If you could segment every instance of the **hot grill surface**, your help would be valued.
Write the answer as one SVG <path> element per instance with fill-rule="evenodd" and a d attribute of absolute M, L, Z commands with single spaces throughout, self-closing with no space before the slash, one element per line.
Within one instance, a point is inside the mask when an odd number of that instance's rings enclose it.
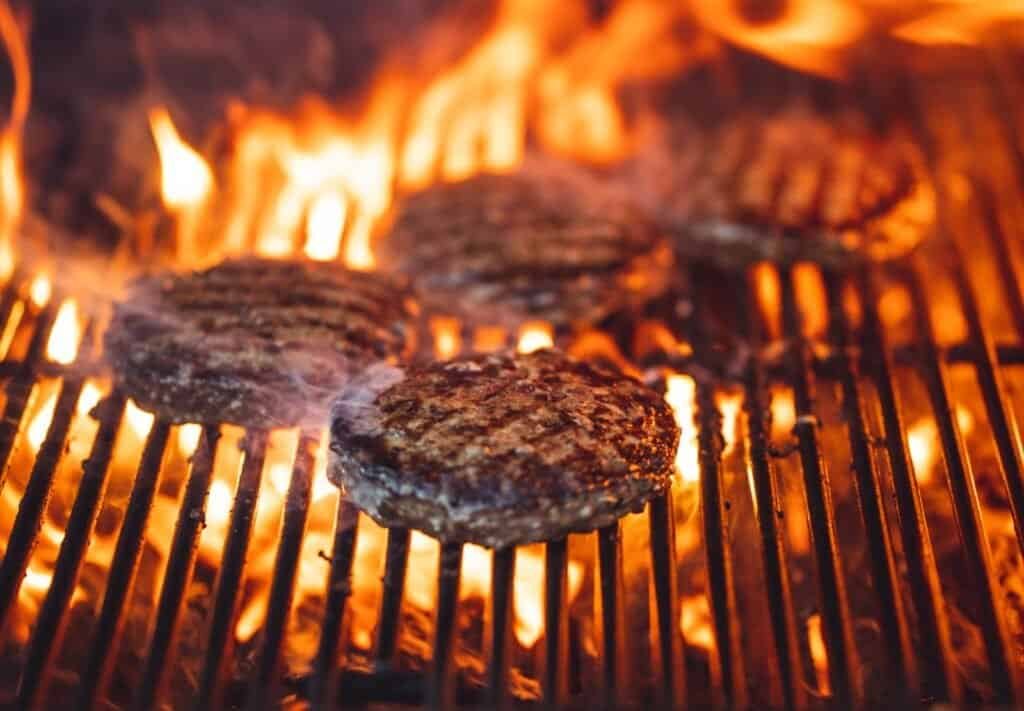
<path fill-rule="evenodd" d="M 512 697 L 583 706 L 598 700 L 621 705 L 883 706 L 934 701 L 1022 703 L 1021 611 L 1009 603 L 1024 574 L 1020 562 L 1024 485 L 1017 418 L 1024 361 L 1024 325 L 1019 218 L 1024 159 L 1015 100 L 1024 87 L 995 57 L 964 87 L 924 82 L 905 86 L 910 122 L 932 163 L 941 223 L 929 246 L 907 263 L 844 272 L 766 263 L 732 277 L 693 263 L 679 291 L 610 331 L 631 360 L 649 372 L 691 375 L 695 467 L 644 513 L 593 533 L 544 545 L 542 599 L 544 633 L 529 650 L 516 643 L 514 582 L 519 554 L 507 550 L 490 557 L 490 596 L 472 601 L 459 596 L 462 547 L 442 544 L 428 579 L 407 577 L 413 532 L 388 530 L 374 631 L 368 646 L 355 643 L 352 603 L 357 548 L 368 524 L 345 502 L 335 504 L 333 537 L 323 547 L 313 612 L 293 605 L 308 520 L 318 506 L 316 474 L 320 431 L 298 432 L 290 471 L 284 477 L 264 614 L 251 638 L 236 640 L 261 489 L 271 434 L 204 427 L 190 459 L 175 450 L 178 428 L 157 418 L 146 430 L 127 483 L 114 481 L 120 434 L 134 415 L 122 395 L 111 393 L 95 409 L 96 422 L 62 522 L 52 576 L 36 607 L 23 605 L 39 538 L 52 534 L 47 514 L 54 490 L 78 466 L 67 446 L 81 393 L 89 380 L 103 377 L 87 332 L 75 367 L 56 366 L 44 357 L 61 294 L 39 309 L 27 305 L 24 280 L 16 276 L 0 296 L 0 311 L 14 326 L 2 369 L 5 380 L 0 442 L 5 494 L 17 500 L 0 564 L 0 610 L 6 631 L 0 702 L 18 709 L 67 697 L 83 706 L 176 704 L 261 706 L 302 699 L 317 707 L 341 704 L 499 703 Z M 215 460 L 237 440 L 243 452 L 217 568 L 197 560 L 210 507 Z M 111 528 L 109 567 L 90 601 L 79 600 L 88 548 L 102 528 Z M 52 418 L 34 452 L 25 453 L 31 412 L 44 387 L 55 393 Z M 914 424 L 928 422 L 936 447 L 930 484 L 922 474 Z M 287 655 L 303 615 L 315 618 L 315 643 L 300 664 Z M 437 586 L 430 615 L 409 615 L 408 587 Z M 791 435 L 779 443 L 776 401 L 792 403 Z M 991 523 L 998 508 L 1017 548 L 1007 554 Z M 146 533 L 162 515 L 164 550 L 154 559 Z M 883 114 L 892 96 L 868 93 L 858 99 Z M 572 560 L 585 563 L 583 588 L 570 590 Z M 742 417 L 727 413 L 723 392 L 742 399 Z M 102 516 L 109 496 L 122 502 L 113 523 Z M 170 489 L 178 506 L 168 514 L 155 503 Z M 147 625 L 132 622 L 141 597 L 148 600 Z M 402 640 L 409 635 L 423 643 L 418 656 Z"/>

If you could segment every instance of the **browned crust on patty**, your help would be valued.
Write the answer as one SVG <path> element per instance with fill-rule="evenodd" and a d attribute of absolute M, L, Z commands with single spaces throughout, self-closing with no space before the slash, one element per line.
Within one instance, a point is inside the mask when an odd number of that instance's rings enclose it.
<path fill-rule="evenodd" d="M 559 351 L 545 350 L 526 355 L 505 352 L 401 369 L 377 365 L 351 383 L 332 408 L 330 478 L 381 525 L 417 528 L 443 540 L 474 542 L 495 547 L 559 538 L 571 531 L 587 530 L 612 522 L 669 487 L 679 434 L 671 409 L 657 393 L 633 379 L 602 367 L 573 360 Z"/>
<path fill-rule="evenodd" d="M 393 225 L 375 248 L 383 266 L 411 279 L 428 311 L 462 318 L 472 324 L 516 327 L 529 320 L 544 320 L 558 327 L 593 324 L 613 313 L 653 297 L 663 290 L 671 267 L 671 251 L 661 234 L 639 213 L 622 200 L 602 192 L 598 184 L 564 173 L 552 174 L 481 175 L 460 182 L 438 185 L 403 199 Z"/>
<path fill-rule="evenodd" d="M 895 130 L 883 133 L 871 130 L 862 115 L 849 110 L 826 116 L 801 105 L 766 116 L 759 113 L 741 114 L 709 129 L 678 117 L 634 159 L 623 166 L 618 181 L 631 183 L 674 238 L 677 252 L 686 257 L 701 257 L 732 265 L 762 259 L 789 261 L 804 259 L 834 265 L 867 260 L 883 261 L 906 255 L 928 235 L 935 221 L 934 194 L 917 147 Z"/>
<path fill-rule="evenodd" d="M 380 360 L 396 361 L 411 349 L 413 301 L 393 279 L 380 275 L 347 270 L 335 264 L 245 258 L 226 261 L 205 271 L 182 274 L 167 273 L 138 279 L 115 306 L 112 321 L 105 337 L 105 351 L 121 389 L 143 407 L 175 422 L 225 422 L 261 428 L 323 423 L 330 400 L 353 374 Z"/>

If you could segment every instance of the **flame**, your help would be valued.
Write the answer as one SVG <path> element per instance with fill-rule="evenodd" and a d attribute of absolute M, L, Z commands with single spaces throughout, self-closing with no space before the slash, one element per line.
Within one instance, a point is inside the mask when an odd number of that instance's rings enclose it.
<path fill-rule="evenodd" d="M 182 139 L 165 107 L 155 107 L 149 111 L 150 128 L 156 144 L 161 167 L 161 188 L 163 201 L 169 209 L 176 211 L 200 205 L 209 196 L 214 184 L 212 170 L 200 154 Z"/>
<path fill-rule="evenodd" d="M 430 328 L 433 335 L 435 355 L 440 360 L 448 360 L 457 355 L 461 348 L 460 323 L 456 318 L 436 317 L 430 320 Z"/>
<path fill-rule="evenodd" d="M 191 456 L 195 451 L 198 445 L 202 429 L 200 425 L 195 423 L 186 423 L 179 427 L 177 440 L 180 453 L 186 457 Z"/>
<path fill-rule="evenodd" d="M 940 458 L 941 446 L 938 428 L 934 420 L 929 417 L 923 417 L 912 424 L 907 430 L 907 445 L 914 471 L 915 477 L 919 483 L 924 484 L 932 482 Z M 971 435 L 974 429 L 975 423 L 974 417 L 968 409 L 961 405 L 957 405 L 955 409 L 957 423 L 961 436 L 965 438 Z"/>
<path fill-rule="evenodd" d="M 54 415 L 57 398 L 57 391 L 53 390 L 47 396 L 45 400 L 38 410 L 35 416 L 32 418 L 26 431 L 27 440 L 33 451 L 38 451 L 45 438 Z"/>
<path fill-rule="evenodd" d="M 29 288 L 29 297 L 31 301 L 37 308 L 41 308 L 49 301 L 52 290 L 51 282 L 47 274 L 39 273 L 33 280 Z"/>
<path fill-rule="evenodd" d="M 675 373 L 667 375 L 665 399 L 673 410 L 676 422 L 681 432 L 680 440 L 676 456 L 676 472 L 684 483 L 693 483 L 699 481 L 700 473 L 697 439 L 698 433 L 694 420 L 696 413 L 696 384 L 692 377 Z"/>
<path fill-rule="evenodd" d="M 315 198 L 309 211 L 307 224 L 305 252 L 312 259 L 326 261 L 335 259 L 340 251 L 340 242 L 346 218 L 347 206 L 343 193 L 339 191 L 328 191 Z"/>
<path fill-rule="evenodd" d="M 84 385 L 77 404 L 76 411 L 79 416 L 86 415 L 90 413 L 97 405 L 102 395 L 102 391 L 98 385 L 91 381 L 87 381 Z"/>
<path fill-rule="evenodd" d="M 76 358 L 81 337 L 81 329 L 77 304 L 72 298 L 62 303 L 59 310 L 47 344 L 47 357 L 54 362 L 66 365 L 71 364 Z"/>
<path fill-rule="evenodd" d="M 140 440 L 144 440 L 148 434 L 154 422 L 155 418 L 153 414 L 139 408 L 132 400 L 128 400 L 126 404 L 125 415 L 125 421 L 128 425 L 128 429 Z"/>
<path fill-rule="evenodd" d="M 531 353 L 535 351 L 553 347 L 554 344 L 552 327 L 548 324 L 544 322 L 530 322 L 523 325 L 519 333 L 517 348 L 520 353 Z"/>
<path fill-rule="evenodd" d="M 705 595 L 699 594 L 684 597 L 681 602 L 680 628 L 688 645 L 709 651 L 715 648 L 714 634 L 711 625 L 711 618 L 709 605 Z"/>
<path fill-rule="evenodd" d="M 1018 0 L 989 0 L 983 3 L 972 0 L 946 0 L 924 15 L 899 25 L 892 29 L 892 35 L 909 42 L 925 45 L 953 44 L 966 45 L 977 45 L 991 28 L 1000 23 L 1024 19 L 1024 5 Z"/>
<path fill-rule="evenodd" d="M 692 3 L 694 13 L 705 28 L 733 43 L 800 70 L 836 77 L 841 76 L 847 67 L 843 51 L 863 36 L 868 28 L 868 23 L 862 9 L 850 0 L 790 0 L 772 5 L 778 9 L 774 16 L 761 21 L 745 16 L 744 4 L 730 0 Z"/>
<path fill-rule="evenodd" d="M 21 148 L 24 125 L 28 114 L 31 94 L 31 75 L 29 58 L 25 37 L 8 3 L 0 0 L 0 37 L 9 57 L 14 77 L 14 94 L 8 121 L 0 136 L 0 279 L 7 279 L 14 270 L 14 257 L 13 238 L 20 221 L 24 205 L 24 188 L 21 170 Z"/>
<path fill-rule="evenodd" d="M 826 647 L 824 641 L 822 629 L 822 622 L 820 614 L 815 613 L 808 618 L 806 623 L 807 627 L 808 644 L 815 670 L 819 692 L 824 696 L 830 695 L 829 666 Z"/>
<path fill-rule="evenodd" d="M 722 435 L 724 442 L 724 453 L 727 454 L 733 450 L 737 442 L 737 435 L 739 424 L 739 418 L 743 402 L 743 395 L 740 391 L 736 393 L 720 393 L 716 398 L 716 403 L 720 411 L 722 419 Z"/>

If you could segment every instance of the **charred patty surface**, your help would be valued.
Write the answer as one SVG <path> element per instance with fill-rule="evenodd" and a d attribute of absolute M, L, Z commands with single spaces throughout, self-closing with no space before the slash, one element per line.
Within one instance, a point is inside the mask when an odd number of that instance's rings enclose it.
<path fill-rule="evenodd" d="M 575 361 L 555 349 L 526 354 L 497 353 L 402 369 L 376 365 L 350 383 L 332 408 L 330 478 L 381 525 L 413 527 L 445 540 L 474 542 L 495 547 L 558 538 L 573 530 L 587 530 L 610 523 L 669 487 L 679 434 L 671 409 L 657 393 L 629 377 L 594 365 Z"/>
<path fill-rule="evenodd" d="M 563 175 L 481 175 L 460 182 L 437 185 L 403 200 L 392 228 L 376 247 L 383 265 L 412 279 L 428 311 L 459 317 L 475 325 L 499 325 L 513 328 L 526 321 L 540 318 L 557 326 L 592 324 L 614 312 L 657 294 L 664 286 L 671 263 L 670 251 L 659 233 L 646 219 L 619 199 L 597 193 L 598 183 L 590 185 Z"/>
<path fill-rule="evenodd" d="M 396 360 L 406 352 L 413 332 L 409 324 L 415 304 L 392 279 L 374 274 L 351 271 L 332 264 L 247 258 L 227 261 L 206 271 L 145 277 L 132 284 L 123 300 L 115 305 L 113 319 L 105 337 L 105 350 L 122 390 L 142 406 L 176 422 L 225 422 L 257 427 L 288 426 L 325 421 L 330 400 L 354 373 L 377 361 Z"/>
<path fill-rule="evenodd" d="M 637 157 L 626 164 L 619 179 L 633 186 L 673 237 L 679 253 L 736 265 L 759 259 L 810 260 L 837 265 L 855 259 L 887 260 L 905 255 L 926 236 L 934 221 L 934 195 L 915 146 L 895 133 L 880 133 L 868 127 L 863 117 L 850 111 L 827 116 L 799 106 L 766 116 L 762 114 L 737 115 L 712 128 L 700 127 L 684 118 L 674 120 Z"/>

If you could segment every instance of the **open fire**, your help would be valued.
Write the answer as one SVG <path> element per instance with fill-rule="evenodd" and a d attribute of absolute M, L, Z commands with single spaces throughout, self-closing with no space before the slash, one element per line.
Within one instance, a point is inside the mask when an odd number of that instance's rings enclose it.
<path fill-rule="evenodd" d="M 375 668 L 416 672 L 438 662 L 433 644 L 445 604 L 437 575 L 447 551 L 420 532 L 385 531 L 363 514 L 350 515 L 327 476 L 327 433 L 295 429 L 256 433 L 229 426 L 169 425 L 115 394 L 96 348 L 115 286 L 141 269 L 200 267 L 240 253 L 341 262 L 354 269 L 375 269 L 374 242 L 401 196 L 440 181 L 529 169 L 536 154 L 555 154 L 601 174 L 656 140 L 663 117 L 653 87 L 705 72 L 728 94 L 736 52 L 836 83 L 840 94 L 872 67 L 862 54 L 871 46 L 912 55 L 925 46 L 980 47 L 1006 23 L 1024 17 L 1018 3 L 944 3 L 782 2 L 766 17 L 754 17 L 737 2 L 673 3 L 621 0 L 597 16 L 584 2 L 503 1 L 490 28 L 456 59 L 417 61 L 396 47 L 357 99 L 334 106 L 312 96 L 290 113 L 236 103 L 224 118 L 218 143 L 201 150 L 184 137 L 165 106 L 148 111 L 163 211 L 125 236 L 138 259 L 100 284 L 80 285 L 82 272 L 24 235 L 28 188 L 21 163 L 31 87 L 26 37 L 8 3 L 0 3 L 0 30 L 16 84 L 0 143 L 0 275 L 6 282 L 0 343 L 6 379 L 0 484 L 0 548 L 18 578 L 9 609 L 0 607 L 4 660 L 12 660 L 0 683 L 38 705 L 83 693 L 130 702 L 138 666 L 149 674 L 155 639 L 170 661 L 150 691 L 176 706 L 232 694 L 269 658 L 256 687 L 303 697 L 323 658 L 372 701 Z M 525 353 L 559 344 L 579 357 L 609 362 L 662 388 L 682 430 L 666 528 L 655 503 L 625 519 L 615 533 L 622 570 L 609 572 L 605 532 L 573 534 L 562 549 L 564 586 L 557 586 L 559 548 L 537 544 L 516 549 L 511 584 L 510 693 L 522 700 L 552 699 L 552 682 L 588 697 L 587 675 L 602 676 L 602 690 L 634 689 L 636 699 L 679 700 L 682 692 L 694 703 L 812 706 L 828 700 L 861 702 L 876 686 L 896 695 L 885 666 L 895 653 L 883 603 L 888 584 L 907 649 L 919 650 L 937 633 L 938 661 L 911 654 L 898 680 L 921 698 L 971 701 L 1017 698 L 1024 623 L 1015 472 L 1019 474 L 1020 326 L 1005 315 L 1020 298 L 1021 255 L 1007 238 L 960 267 L 948 267 L 942 245 L 925 245 L 909 267 L 838 274 L 806 262 L 790 267 L 766 261 L 728 277 L 693 265 L 665 302 L 600 330 L 560 334 L 548 322 L 529 322 L 514 333 L 439 316 L 424 325 L 428 350 L 439 359 L 511 346 Z M 963 252 L 973 234 L 995 231 L 1019 209 L 1002 173 L 967 174 L 970 157 L 953 151 L 963 130 L 936 110 L 916 126 L 932 141 L 946 236 Z M 463 696 L 485 685 L 494 642 L 488 627 L 500 561 L 493 551 L 467 544 L 460 552 L 454 656 Z M 88 668 L 126 528 L 141 534 L 106 648 L 111 656 L 90 680 Z M 333 585 L 344 587 L 337 649 L 323 651 Z M 988 574 L 990 614 L 956 578 L 962 568 Z M 226 636 L 215 650 L 218 595 L 227 590 Z M 547 645 L 560 614 L 567 620 L 559 659 Z M 19 532 L 31 529 L 31 506 L 38 507 L 38 533 L 23 550 Z M 51 630 L 42 625 L 48 604 L 67 607 Z M 722 277 L 738 301 L 718 314 Z M 87 539 L 77 555 L 65 539 L 72 524 Z M 149 476 L 151 501 L 133 513 L 143 477 Z M 617 633 L 621 656 L 613 675 L 605 666 Z M 608 609 L 628 619 L 622 632 L 609 629 Z M 334 580 L 347 539 L 349 575 Z M 40 648 L 47 670 L 25 673 Z M 669 563 L 658 561 L 662 537 L 671 542 Z M 974 332 L 972 308 L 993 331 Z M 931 537 L 913 540 L 914 515 Z M 995 369 L 996 396 L 988 389 L 985 366 Z M 994 226 L 978 207 L 993 199 Z M 994 278 L 1008 290 L 972 288 Z M 281 583 L 288 549 L 295 567 Z M 919 607 L 931 593 L 940 610 Z M 901 481 L 901 457 L 914 479 Z M 264 651 L 276 633 L 280 649 Z"/>

